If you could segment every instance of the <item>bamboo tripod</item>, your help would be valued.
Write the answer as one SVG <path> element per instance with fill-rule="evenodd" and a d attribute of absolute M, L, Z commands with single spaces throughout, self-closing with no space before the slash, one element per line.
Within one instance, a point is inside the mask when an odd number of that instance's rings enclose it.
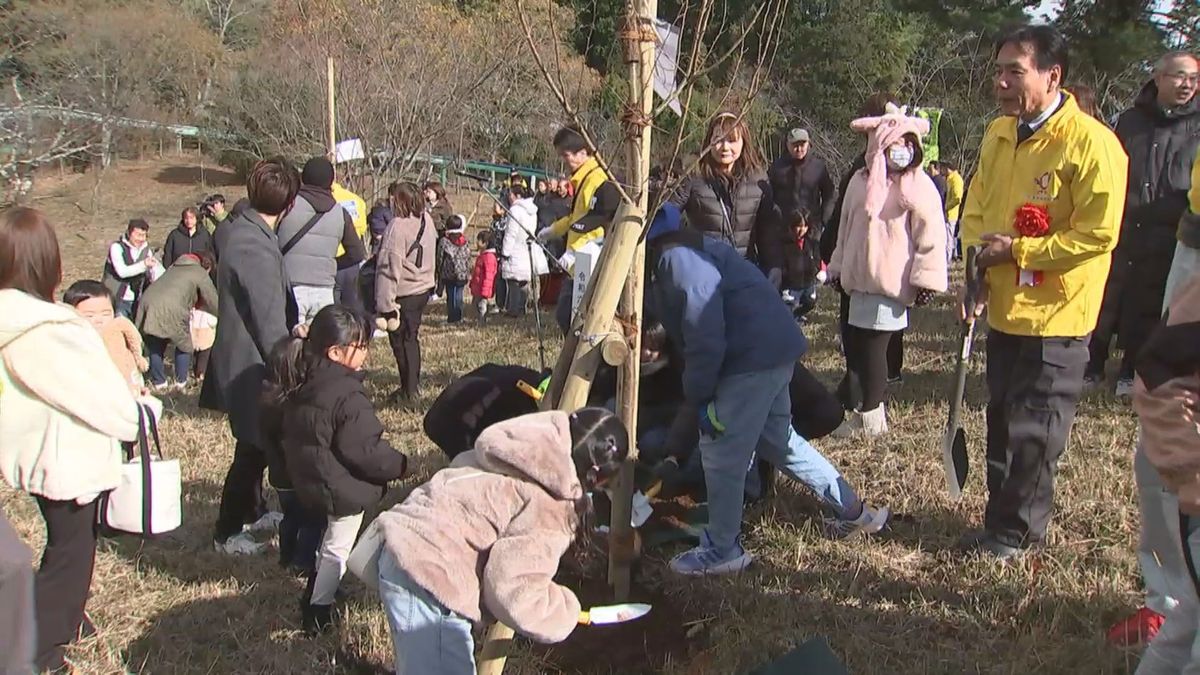
<path fill-rule="evenodd" d="M 633 189 L 630 201 L 623 202 L 605 236 L 605 240 L 595 270 L 570 327 L 554 369 L 551 385 L 542 403 L 543 408 L 573 411 L 585 405 L 597 369 L 602 360 L 618 369 L 618 413 L 630 432 L 631 447 L 629 460 L 613 485 L 609 547 L 609 581 L 618 602 L 629 596 L 631 580 L 630 569 L 636 557 L 635 536 L 631 521 L 633 489 L 633 466 L 636 456 L 637 385 L 639 376 L 645 248 L 643 237 L 647 222 L 653 88 L 652 83 L 656 38 L 652 20 L 657 16 L 657 0 L 630 0 L 627 4 L 626 26 L 623 34 L 630 86 L 630 104 L 624 116 L 626 166 Z M 477 664 L 477 675 L 501 675 L 507 659 L 515 632 L 498 621 L 490 627 Z"/>

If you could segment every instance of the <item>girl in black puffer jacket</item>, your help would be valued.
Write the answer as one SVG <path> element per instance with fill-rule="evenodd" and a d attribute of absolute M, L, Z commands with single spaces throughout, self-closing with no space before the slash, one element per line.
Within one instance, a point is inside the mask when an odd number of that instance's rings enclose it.
<path fill-rule="evenodd" d="M 356 539 L 365 510 L 375 505 L 383 496 L 388 482 L 404 477 L 408 459 L 382 438 L 384 430 L 364 389 L 361 370 L 367 356 L 372 330 L 364 318 L 341 306 L 333 304 L 316 313 L 305 338 L 287 338 L 275 348 L 287 352 L 286 358 L 272 359 L 277 368 L 272 379 L 280 385 L 279 443 L 296 499 L 307 513 L 326 518 L 326 526 L 314 574 L 310 578 L 304 604 L 304 627 L 311 632 L 325 629 L 331 622 L 332 606 L 348 555 Z"/>

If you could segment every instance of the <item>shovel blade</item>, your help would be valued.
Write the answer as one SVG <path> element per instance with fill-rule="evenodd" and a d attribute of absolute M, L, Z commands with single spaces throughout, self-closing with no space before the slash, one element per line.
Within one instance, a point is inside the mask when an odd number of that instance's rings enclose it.
<path fill-rule="evenodd" d="M 965 485 L 969 472 L 969 460 L 965 432 L 963 428 L 959 427 L 955 433 L 951 448 L 951 460 L 954 471 L 954 478 L 957 484 L 959 493 Z"/>
<path fill-rule="evenodd" d="M 969 462 L 964 428 L 960 426 L 955 429 L 952 436 L 948 434 L 943 441 L 943 462 L 948 494 L 955 499 L 960 497 L 969 472 Z"/>

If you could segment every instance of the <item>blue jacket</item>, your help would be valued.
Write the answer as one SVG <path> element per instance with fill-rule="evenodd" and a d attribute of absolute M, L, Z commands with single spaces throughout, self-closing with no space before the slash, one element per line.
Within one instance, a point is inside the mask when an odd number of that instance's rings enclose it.
<path fill-rule="evenodd" d="M 684 358 L 683 388 L 686 399 L 693 405 L 705 404 L 714 398 L 718 381 L 725 376 L 765 371 L 785 365 L 790 366 L 807 351 L 807 340 L 776 290 L 760 270 L 725 242 L 687 231 L 660 234 L 651 230 L 651 294 L 659 316 L 670 338 L 680 349 Z"/>

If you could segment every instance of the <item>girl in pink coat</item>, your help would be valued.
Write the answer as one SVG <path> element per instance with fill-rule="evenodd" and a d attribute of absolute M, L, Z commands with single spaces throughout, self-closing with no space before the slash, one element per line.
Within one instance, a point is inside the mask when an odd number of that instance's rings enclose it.
<path fill-rule="evenodd" d="M 865 168 L 856 173 L 847 187 L 836 247 L 829 265 L 830 282 L 841 287 L 850 297 L 849 324 L 844 345 L 848 368 L 858 377 L 863 389 L 861 409 L 853 411 L 835 434 L 844 437 L 860 431 L 871 437 L 887 433 L 884 401 L 887 375 L 887 345 L 893 333 L 908 327 L 908 307 L 926 305 L 934 293 L 947 290 L 946 235 L 940 197 L 930 177 L 921 168 L 924 161 L 919 138 L 929 131 L 929 121 L 909 116 L 889 103 L 884 116 L 855 119 L 851 128 L 868 134 Z"/>

